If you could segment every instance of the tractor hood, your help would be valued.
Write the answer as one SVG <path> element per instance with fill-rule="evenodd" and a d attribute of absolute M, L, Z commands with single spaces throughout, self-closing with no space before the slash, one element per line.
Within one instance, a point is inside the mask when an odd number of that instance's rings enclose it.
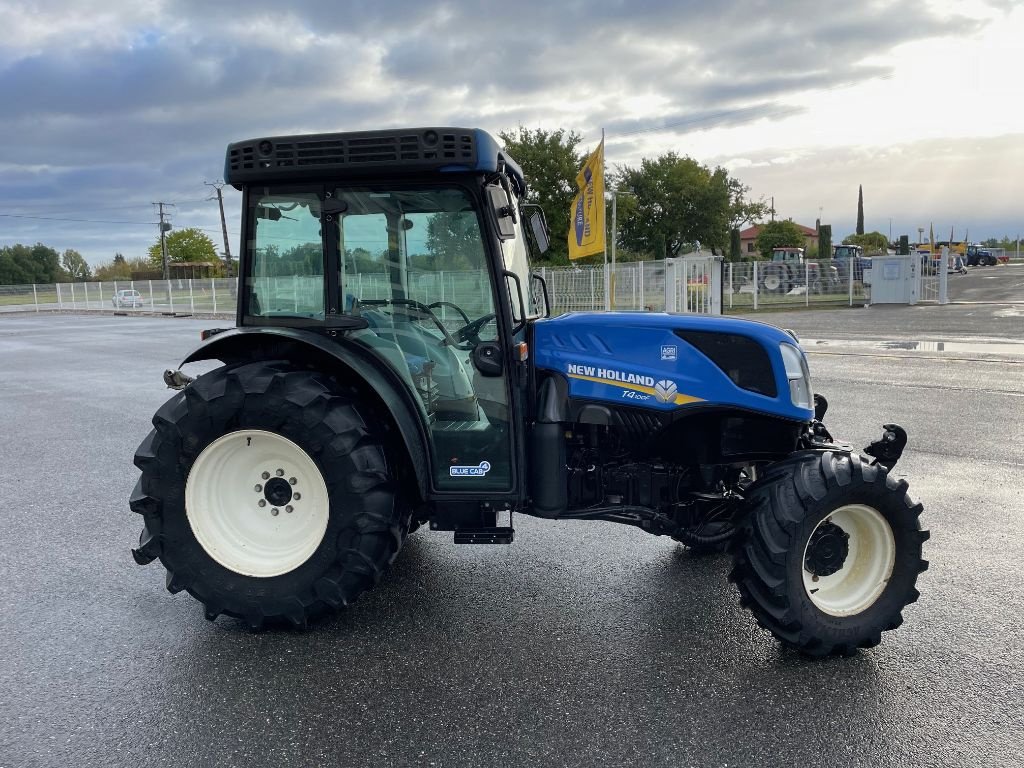
<path fill-rule="evenodd" d="M 717 316 L 632 312 L 580 312 L 535 322 L 533 352 L 537 368 L 558 373 L 568 378 L 570 397 L 666 411 L 681 408 L 733 407 L 797 421 L 812 420 L 813 409 L 794 402 L 793 381 L 800 376 L 807 378 L 806 358 L 794 337 L 781 329 L 759 322 Z M 791 363 L 788 375 L 782 345 L 798 350 L 800 355 L 788 357 L 801 361 L 802 375 Z"/>

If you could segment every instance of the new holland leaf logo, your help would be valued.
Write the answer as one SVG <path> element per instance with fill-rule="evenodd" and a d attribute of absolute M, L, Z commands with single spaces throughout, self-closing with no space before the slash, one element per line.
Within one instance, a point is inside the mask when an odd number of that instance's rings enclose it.
<path fill-rule="evenodd" d="M 678 391 L 675 383 L 669 380 L 661 380 L 656 383 L 654 387 L 654 393 L 658 401 L 664 403 L 668 403 L 674 401 Z"/>

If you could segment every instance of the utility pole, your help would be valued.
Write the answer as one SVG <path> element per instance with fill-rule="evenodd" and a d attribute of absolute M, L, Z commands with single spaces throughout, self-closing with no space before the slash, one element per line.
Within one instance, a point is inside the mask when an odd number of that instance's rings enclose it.
<path fill-rule="evenodd" d="M 163 277 L 167 290 L 169 306 L 173 307 L 173 301 L 171 296 L 172 286 L 170 281 L 169 260 L 166 242 L 166 232 L 171 229 L 171 224 L 165 221 L 165 217 L 170 215 L 164 211 L 164 207 L 175 207 L 174 204 L 161 202 L 151 203 L 158 206 L 159 214 L 159 229 Z"/>
<path fill-rule="evenodd" d="M 165 217 L 170 215 L 164 211 L 164 207 L 176 207 L 172 203 L 156 202 L 152 205 L 158 206 L 159 214 L 159 227 L 161 251 L 163 279 L 166 281 L 170 279 L 168 251 L 166 245 L 166 232 L 172 228 L 170 223 L 165 221 Z"/>
<path fill-rule="evenodd" d="M 771 199 L 771 211 L 770 209 L 771 217 L 771 221 L 774 222 L 775 220 L 775 215 L 774 196 L 772 196 Z"/>
<path fill-rule="evenodd" d="M 232 260 L 224 210 L 222 191 L 224 184 L 224 180 L 219 180 L 215 182 L 204 182 L 205 185 L 213 187 L 215 191 L 215 197 L 208 198 L 208 200 L 216 199 L 218 202 L 221 221 L 224 247 L 225 267 L 225 275 L 228 279 L 232 277 Z"/>

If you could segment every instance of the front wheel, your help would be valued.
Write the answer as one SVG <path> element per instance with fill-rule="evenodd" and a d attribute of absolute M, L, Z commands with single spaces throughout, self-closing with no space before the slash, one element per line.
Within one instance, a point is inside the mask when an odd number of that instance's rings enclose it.
<path fill-rule="evenodd" d="M 878 645 L 883 631 L 894 629 L 902 623 L 902 608 L 917 600 L 916 579 L 928 564 L 921 558 L 922 544 L 929 536 L 918 523 L 923 507 L 908 496 L 906 482 L 893 480 L 882 466 L 867 463 L 857 455 L 830 451 L 800 453 L 771 467 L 747 495 L 748 517 L 734 554 L 734 569 L 731 576 L 739 588 L 742 604 L 751 609 L 759 623 L 787 645 L 809 655 L 852 654 L 857 649 Z"/>
<path fill-rule="evenodd" d="M 330 376 L 292 368 L 285 362 L 268 362 L 221 368 L 200 377 L 156 412 L 153 430 L 136 452 L 135 463 L 143 471 L 129 505 L 144 517 L 144 527 L 134 559 L 142 565 L 158 556 L 167 570 L 167 587 L 172 593 L 185 589 L 205 605 L 207 619 L 222 613 L 245 620 L 254 627 L 284 619 L 300 627 L 311 617 L 348 604 L 377 583 L 399 551 L 409 526 L 409 509 L 401 503 L 396 480 L 375 421 Z"/>

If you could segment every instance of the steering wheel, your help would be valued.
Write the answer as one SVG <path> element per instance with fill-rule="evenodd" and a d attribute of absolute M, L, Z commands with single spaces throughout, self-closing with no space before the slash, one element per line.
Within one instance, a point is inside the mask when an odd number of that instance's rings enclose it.
<path fill-rule="evenodd" d="M 459 347 L 459 339 L 452 336 L 427 305 L 411 299 L 367 299 L 358 301 L 358 305 L 379 306 L 389 305 L 417 310 L 419 314 L 430 319 L 442 334 L 447 344 L 464 351 L 472 350 L 472 346 Z"/>
<path fill-rule="evenodd" d="M 470 324 L 470 320 L 467 314 L 457 305 L 451 302 L 442 300 L 431 303 L 428 308 L 432 310 L 436 308 L 447 307 L 454 309 L 461 317 L 466 325 Z"/>
<path fill-rule="evenodd" d="M 469 349 L 483 342 L 479 336 L 481 329 L 488 323 L 496 318 L 495 313 L 489 313 L 469 323 L 454 333 L 455 338 L 459 341 L 468 341 L 470 344 Z M 458 348 L 463 349 L 463 347 Z"/>

